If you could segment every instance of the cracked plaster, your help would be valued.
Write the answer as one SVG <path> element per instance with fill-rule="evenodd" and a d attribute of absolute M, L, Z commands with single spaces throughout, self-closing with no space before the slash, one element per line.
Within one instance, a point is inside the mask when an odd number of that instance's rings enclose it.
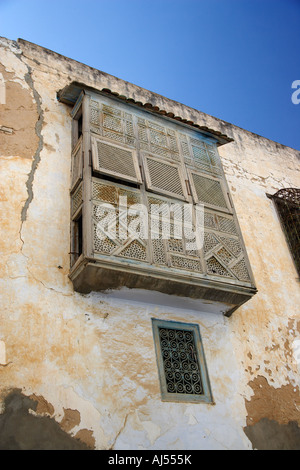
<path fill-rule="evenodd" d="M 1 178 L 0 199 L 2 214 L 1 256 L 3 261 L 0 267 L 1 324 L 0 339 L 5 345 L 6 364 L 0 364 L 2 401 L 2 413 L 6 396 L 11 389 L 21 389 L 28 396 L 38 397 L 37 416 L 50 416 L 73 437 L 80 436 L 98 449 L 146 448 L 193 449 L 249 449 L 252 445 L 242 428 L 251 426 L 255 417 L 271 417 L 256 407 L 257 390 L 251 388 L 255 381 L 259 381 L 260 400 L 275 399 L 286 387 L 296 389 L 299 382 L 299 365 L 293 352 L 299 338 L 299 286 L 292 261 L 271 202 L 265 195 L 287 185 L 299 186 L 299 153 L 195 111 L 193 119 L 210 127 L 219 126 L 235 136 L 235 142 L 219 148 L 259 290 L 257 295 L 228 319 L 186 302 L 186 306 L 177 304 L 176 298 L 164 303 L 161 297 L 152 293 L 148 299 L 117 298 L 120 293 L 81 295 L 74 293 L 68 277 L 69 263 L 69 237 L 70 135 L 71 123 L 67 108 L 56 101 L 56 92 L 73 77 L 94 85 L 98 80 L 109 88 L 113 85 L 122 91 L 123 82 L 101 73 L 91 75 L 89 69 L 65 58 L 58 57 L 22 41 L 17 43 L 1 39 L 4 74 L 14 84 L 26 91 L 35 107 L 35 126 L 30 132 L 36 148 L 28 159 L 18 155 L 1 155 Z M 216 405 L 198 405 L 163 403 L 160 398 L 156 361 L 151 328 L 151 317 L 199 323 Z M 300 423 L 299 408 L 293 408 L 293 394 L 289 394 L 284 420 L 293 419 Z M 137 100 L 147 92 L 127 84 Z M 190 112 L 179 105 L 176 111 Z"/>

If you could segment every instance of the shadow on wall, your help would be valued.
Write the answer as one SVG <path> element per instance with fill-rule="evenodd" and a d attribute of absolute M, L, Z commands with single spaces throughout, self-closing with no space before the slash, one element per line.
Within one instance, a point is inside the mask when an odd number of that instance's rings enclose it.
<path fill-rule="evenodd" d="M 287 424 L 280 424 L 273 420 L 263 418 L 254 425 L 245 427 L 244 429 L 245 433 L 251 442 L 254 449 L 261 450 L 300 450 L 300 429 L 297 422 L 291 421 Z"/>
<path fill-rule="evenodd" d="M 66 433 L 54 419 L 48 416 L 36 416 L 30 413 L 30 410 L 36 411 L 37 405 L 37 401 L 22 394 L 20 390 L 13 390 L 6 396 L 4 413 L 0 415 L 0 450 L 92 450 L 86 444 Z M 261 450 L 300 450 L 300 429 L 296 421 L 292 421 L 285 425 L 277 423 L 276 421 L 263 418 L 254 425 L 248 426 L 244 428 L 245 433 L 251 442 L 254 449 Z"/>
<path fill-rule="evenodd" d="M 20 390 L 12 390 L 5 400 L 5 406 L 4 413 L 0 415 L 0 450 L 91 450 L 87 445 L 63 431 L 59 425 L 54 419 L 47 416 L 36 416 L 30 413 L 30 410 L 36 411 L 37 405 L 36 401 L 22 394 Z"/>

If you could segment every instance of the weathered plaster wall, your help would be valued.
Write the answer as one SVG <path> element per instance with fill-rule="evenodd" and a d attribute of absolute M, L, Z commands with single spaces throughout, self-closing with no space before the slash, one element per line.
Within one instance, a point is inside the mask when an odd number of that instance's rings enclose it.
<path fill-rule="evenodd" d="M 287 447 L 295 448 L 296 442 L 289 437 L 289 429 L 287 425 L 291 422 L 300 424 L 299 391 L 299 348 L 300 298 L 299 279 L 274 206 L 271 200 L 266 197 L 266 193 L 273 194 L 280 188 L 300 187 L 300 156 L 298 152 L 239 129 L 232 127 L 235 142 L 222 147 L 220 151 L 250 259 L 259 293 L 230 320 L 234 342 L 238 351 L 243 353 L 242 363 L 251 393 L 246 392 L 245 401 L 247 412 L 247 435 L 251 437 L 254 447 L 259 445 L 256 435 L 265 436 L 265 440 L 259 439 L 263 448 L 276 446 L 277 435 L 279 448 L 284 441 Z M 263 418 L 268 420 L 268 433 L 265 425 L 263 434 L 260 429 Z M 297 426 L 297 449 L 300 447 L 300 432 Z"/>
<path fill-rule="evenodd" d="M 73 61 L 23 41 L 15 42 L 1 39 L 1 73 L 5 80 L 6 102 L 0 105 L 0 125 L 13 130 L 1 133 L 0 173 L 1 237 L 0 293 L 1 300 L 0 359 L 1 389 L 0 440 L 4 448 L 44 448 L 50 440 L 52 448 L 139 449 L 246 449 L 277 446 L 295 448 L 299 439 L 300 412 L 299 393 L 300 291 L 296 272 L 272 202 L 265 196 L 283 187 L 300 187 L 299 152 L 282 146 Z M 71 139 L 71 122 L 68 108 L 57 101 L 55 93 L 73 80 L 101 88 L 106 87 L 142 102 L 148 102 L 228 134 L 236 141 L 219 148 L 258 287 L 258 294 L 228 319 L 206 310 L 196 302 L 178 303 L 177 299 L 146 293 L 143 299 L 125 290 L 118 293 L 81 295 L 74 292 L 69 277 L 70 223 L 69 202 Z M 166 403 L 161 401 L 151 323 L 151 317 L 198 323 L 202 335 L 215 405 Z M 262 439 L 267 428 L 271 437 Z"/>

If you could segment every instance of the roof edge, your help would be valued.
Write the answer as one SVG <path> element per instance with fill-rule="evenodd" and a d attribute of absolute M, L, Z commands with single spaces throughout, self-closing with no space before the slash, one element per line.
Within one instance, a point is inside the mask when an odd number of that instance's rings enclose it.
<path fill-rule="evenodd" d="M 233 139 L 217 130 L 198 124 L 194 121 L 183 118 L 180 116 L 176 115 L 172 112 L 158 107 L 149 102 L 145 102 L 137 101 L 131 97 L 119 93 L 108 88 L 99 88 L 88 86 L 83 83 L 74 81 L 62 89 L 58 91 L 57 96 L 58 100 L 63 103 L 69 105 L 74 105 L 83 90 L 88 90 L 112 96 L 126 102 L 147 110 L 154 113 L 171 119 L 194 128 L 216 139 L 219 146 L 233 141 Z"/>

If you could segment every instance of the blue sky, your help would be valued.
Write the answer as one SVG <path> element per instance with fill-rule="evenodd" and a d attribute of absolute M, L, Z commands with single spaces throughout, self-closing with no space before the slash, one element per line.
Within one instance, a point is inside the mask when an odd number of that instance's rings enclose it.
<path fill-rule="evenodd" d="M 300 78 L 300 0 L 83 0 L 0 0 L 0 35 L 14 40 L 22 38 L 81 62 L 219 118 L 280 143 L 300 150 L 300 104 L 292 104 L 292 83 Z"/>

